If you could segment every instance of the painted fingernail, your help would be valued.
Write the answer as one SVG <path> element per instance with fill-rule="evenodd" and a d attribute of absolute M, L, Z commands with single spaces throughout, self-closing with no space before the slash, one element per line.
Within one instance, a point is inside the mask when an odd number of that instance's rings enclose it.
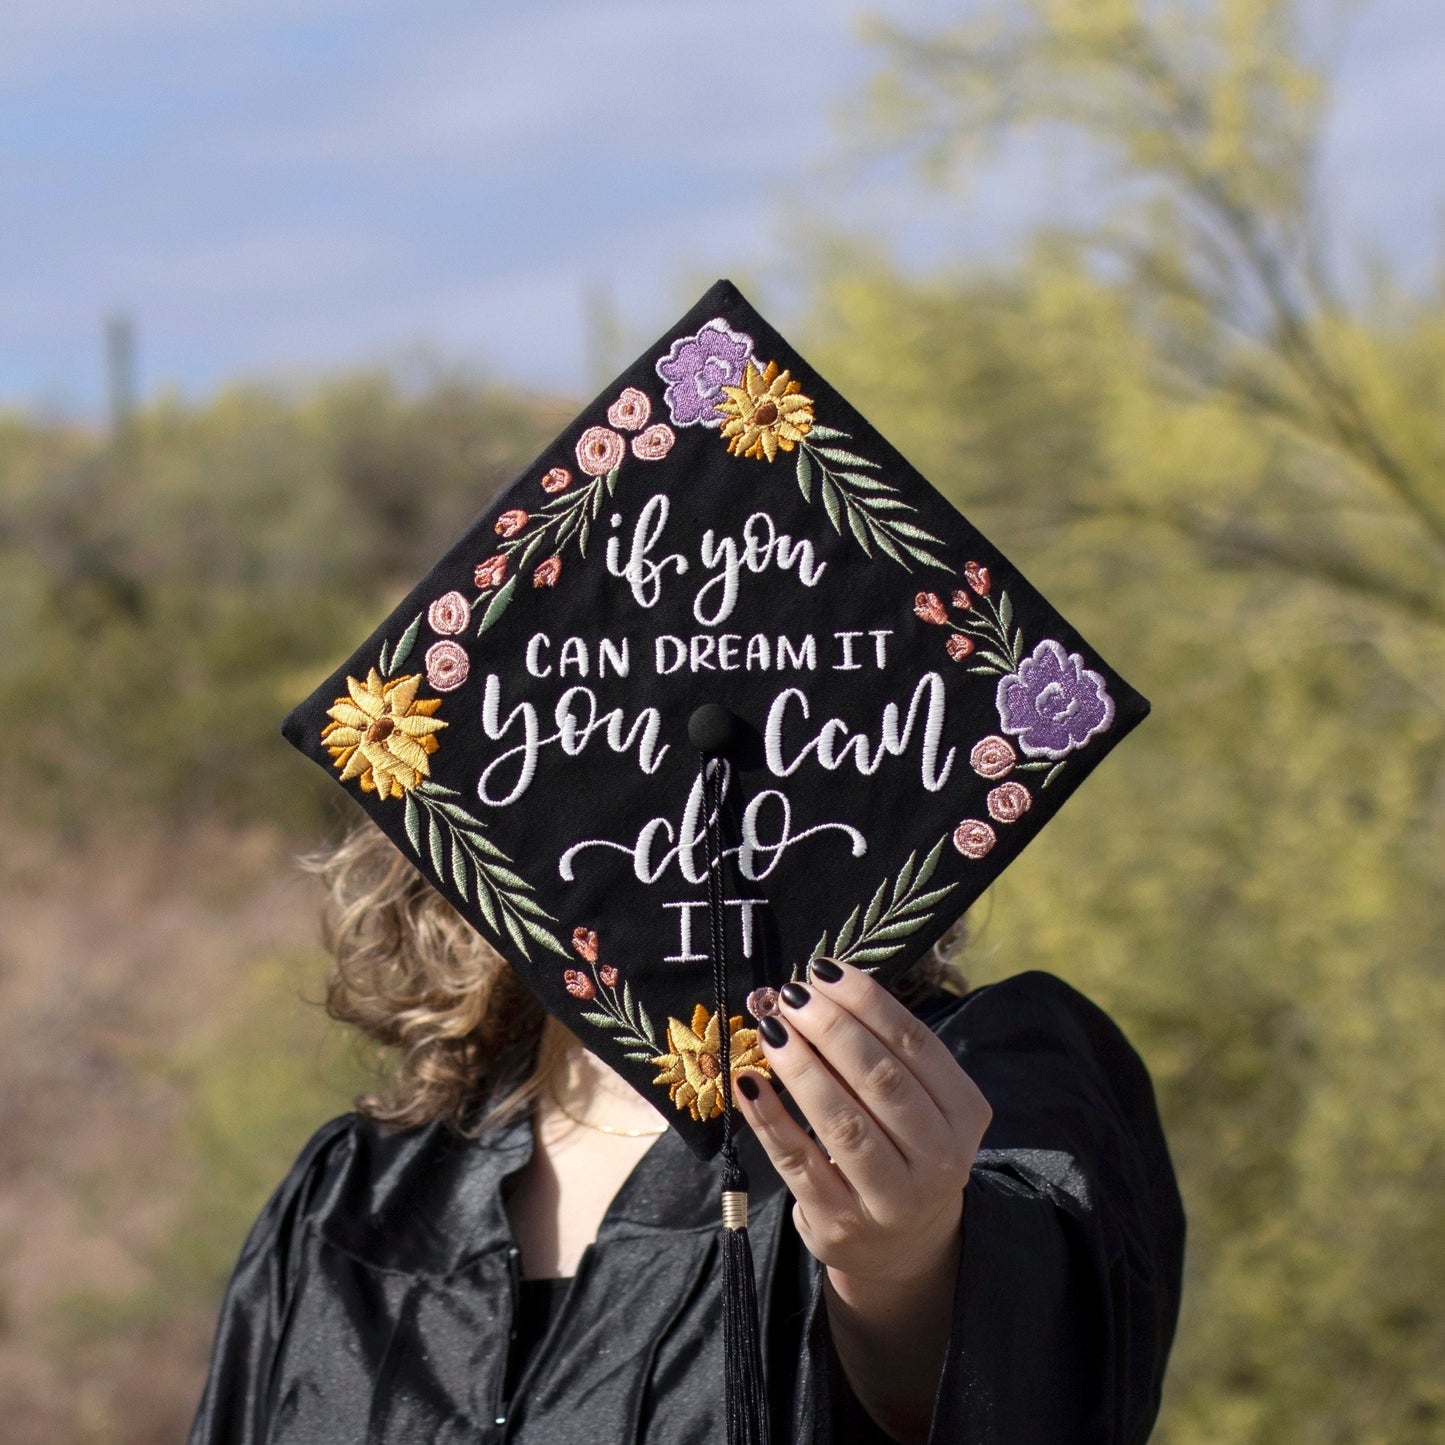
<path fill-rule="evenodd" d="M 789 982 L 780 989 L 780 998 L 788 1007 L 796 1009 L 801 1008 L 808 1002 L 810 995 L 807 988 L 795 982 Z"/>
<path fill-rule="evenodd" d="M 810 970 L 810 978 L 825 983 L 835 983 L 843 977 L 843 971 L 836 963 L 825 959 L 819 959 L 812 964 Z"/>
<path fill-rule="evenodd" d="M 788 1032 L 785 1026 L 777 1016 L 771 1015 L 762 1020 L 759 1026 L 761 1035 L 767 1044 L 775 1048 L 785 1045 L 788 1040 Z"/>
<path fill-rule="evenodd" d="M 737 1075 L 736 1083 L 737 1087 L 743 1096 L 750 1101 L 756 1101 L 760 1094 L 760 1087 L 756 1079 L 745 1073 Z"/>

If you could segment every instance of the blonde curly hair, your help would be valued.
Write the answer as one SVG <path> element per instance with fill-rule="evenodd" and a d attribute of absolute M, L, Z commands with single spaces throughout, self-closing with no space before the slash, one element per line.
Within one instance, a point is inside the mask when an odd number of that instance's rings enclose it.
<path fill-rule="evenodd" d="M 548 1013 L 511 965 L 470 925 L 373 823 L 363 818 L 338 843 L 299 857 L 299 865 L 323 884 L 322 939 L 331 956 L 324 1001 L 329 1017 L 354 1027 L 377 1046 L 385 1082 L 379 1090 L 356 1098 L 357 1112 L 387 1127 L 402 1129 L 440 1122 L 462 1134 L 476 1135 L 527 1112 L 560 1063 L 571 1036 Z M 907 1004 L 934 988 L 962 995 L 969 989 L 956 961 L 970 939 L 962 917 L 890 989 Z"/>

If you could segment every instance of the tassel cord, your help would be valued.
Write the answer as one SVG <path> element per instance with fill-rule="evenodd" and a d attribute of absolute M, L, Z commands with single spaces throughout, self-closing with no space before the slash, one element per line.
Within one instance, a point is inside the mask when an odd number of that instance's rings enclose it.
<path fill-rule="evenodd" d="M 710 950 L 713 968 L 714 1000 L 719 1031 L 719 1060 L 722 1102 L 723 1219 L 722 1262 L 727 1445 L 769 1445 L 770 1431 L 763 1368 L 754 1267 L 746 1223 L 747 1178 L 737 1159 L 734 1132 L 731 1068 L 731 1028 L 727 989 L 727 960 L 723 882 L 722 809 L 725 761 L 702 754 L 699 765 L 703 786 L 707 867 Z"/>

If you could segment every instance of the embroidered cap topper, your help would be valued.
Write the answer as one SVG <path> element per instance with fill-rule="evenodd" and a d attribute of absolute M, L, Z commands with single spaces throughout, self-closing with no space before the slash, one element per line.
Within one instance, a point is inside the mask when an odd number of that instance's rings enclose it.
<path fill-rule="evenodd" d="M 972 903 L 1150 708 L 1021 573 L 811 368 L 728 282 L 722 280 L 612 384 L 459 540 L 356 652 L 285 719 L 284 736 L 329 772 L 474 927 L 510 960 L 553 1014 L 670 1117 L 701 1159 L 715 1154 L 736 1074 L 767 1069 L 755 1028 L 778 987 L 827 955 L 894 979 Z M 723 1006 L 712 973 L 713 953 L 727 960 Z"/>

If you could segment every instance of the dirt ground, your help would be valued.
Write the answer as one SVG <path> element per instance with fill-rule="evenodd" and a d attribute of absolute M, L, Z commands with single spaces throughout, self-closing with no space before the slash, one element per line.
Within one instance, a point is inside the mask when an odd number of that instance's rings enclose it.
<path fill-rule="evenodd" d="M 214 1279 L 175 1268 L 205 1158 L 195 1145 L 194 1114 L 205 1060 L 247 1006 L 258 960 L 314 956 L 319 978 L 315 884 L 293 867 L 288 842 L 262 833 L 238 834 L 210 826 L 173 836 L 130 835 L 63 846 L 33 842 L 9 828 L 0 864 L 0 1306 L 0 1433 L 10 1445 L 146 1445 L 183 1440 L 199 1393 L 214 1321 Z"/>

